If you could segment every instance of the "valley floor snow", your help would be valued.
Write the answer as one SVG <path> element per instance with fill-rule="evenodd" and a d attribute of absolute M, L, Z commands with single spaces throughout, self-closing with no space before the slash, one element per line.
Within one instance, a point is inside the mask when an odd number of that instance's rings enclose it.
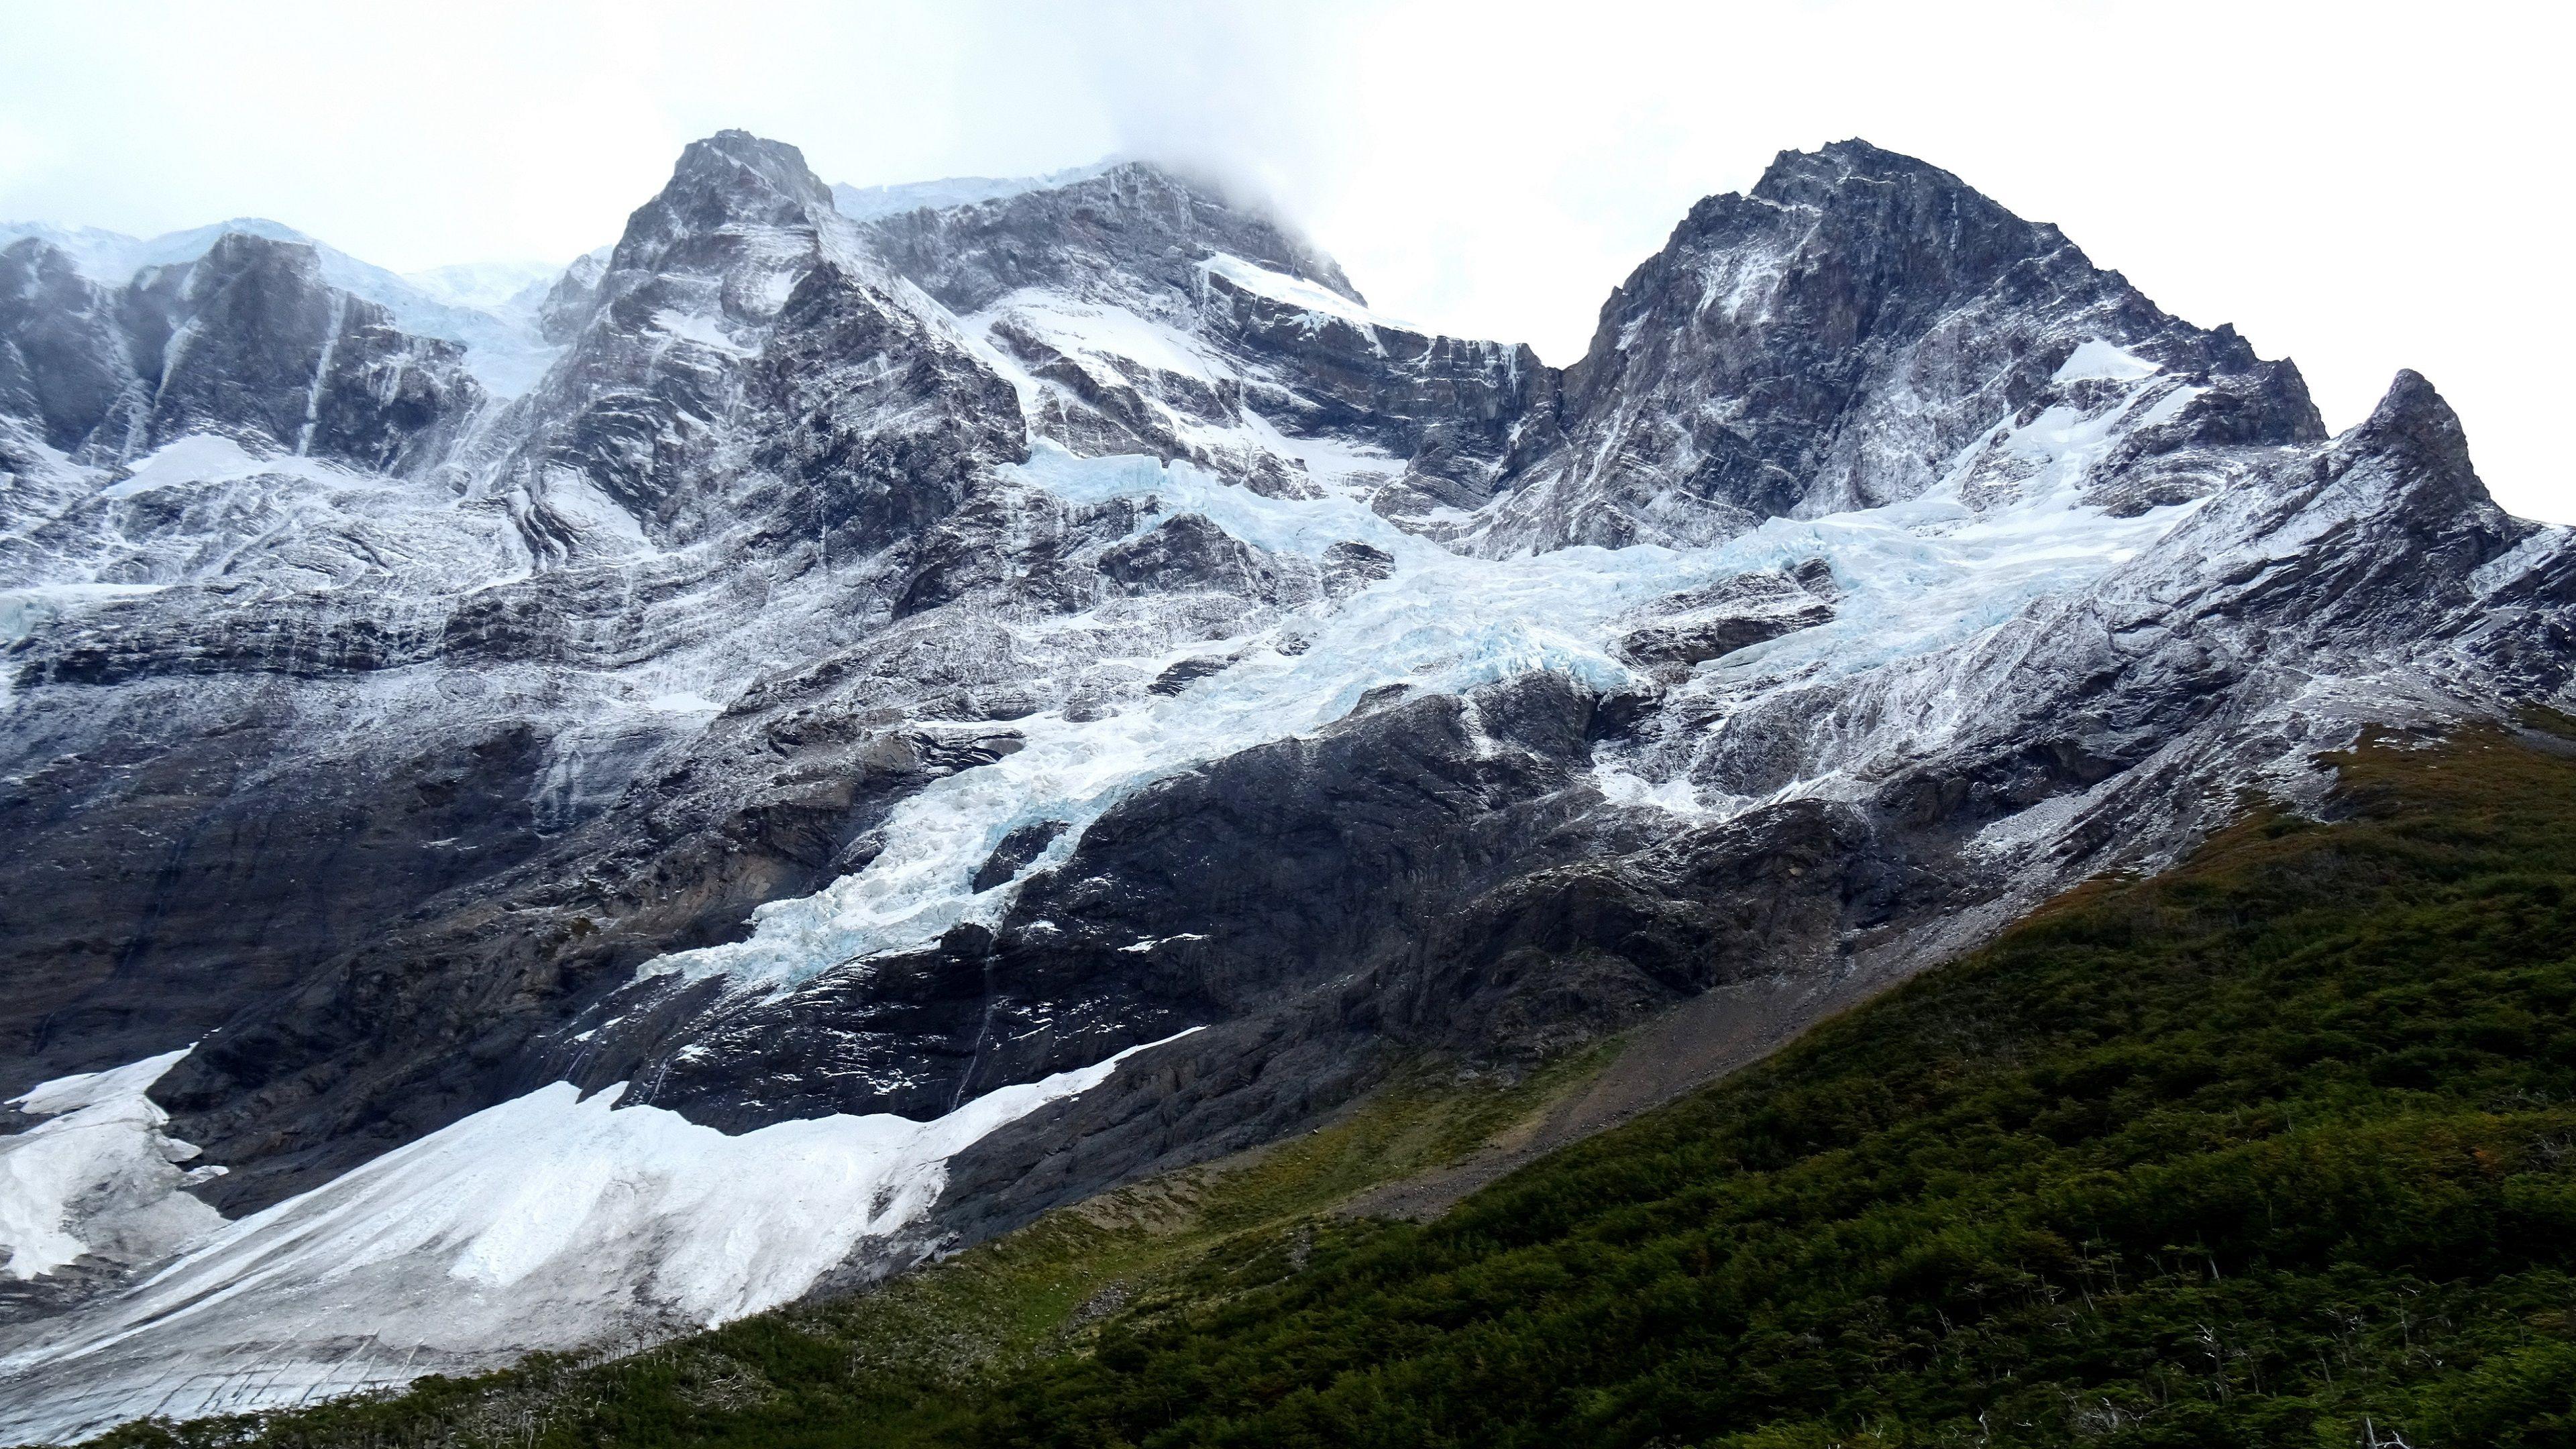
<path fill-rule="evenodd" d="M 527 1353 L 654 1337 L 729 1320 L 790 1301 L 863 1246 L 917 1222 L 944 1190 L 946 1160 L 1002 1125 L 1104 1082 L 1122 1061 L 1160 1041 L 1036 1082 L 1000 1088 L 928 1123 L 887 1115 L 821 1117 L 730 1136 L 659 1108 L 619 1105 L 622 1086 L 583 1096 L 562 1082 L 475 1114 L 308 1192 L 231 1224 L 179 1190 L 186 1180 L 168 1161 L 194 1152 L 159 1133 L 166 1119 L 142 1094 L 184 1051 L 106 1073 L 49 1082 L 19 1100 L 28 1111 L 65 1114 L 0 1143 L 0 1230 L 11 1234 L 12 1273 L 46 1272 L 78 1257 L 99 1234 L 98 1202 L 126 1203 L 114 1229 L 130 1233 L 139 1198 L 200 1243 L 141 1282 L 21 1333 L 0 1358 L 0 1442 L 75 1438 L 147 1413 L 180 1417 L 274 1407 L 438 1373 L 494 1368 Z"/>

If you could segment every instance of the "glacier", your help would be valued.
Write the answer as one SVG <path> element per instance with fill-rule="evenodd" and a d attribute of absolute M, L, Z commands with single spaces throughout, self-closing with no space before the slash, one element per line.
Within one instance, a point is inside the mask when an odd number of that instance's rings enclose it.
<path fill-rule="evenodd" d="M 1131 537 L 1185 513 L 1207 518 L 1236 540 L 1271 553 L 1319 557 L 1336 543 L 1365 542 L 1393 559 L 1392 574 L 1348 599 L 1313 602 L 1260 632 L 1124 661 L 1149 674 L 1191 658 L 1226 657 L 1227 666 L 1173 697 L 1143 697 L 1102 720 L 1074 720 L 1055 710 L 1020 720 L 1021 751 L 918 792 L 887 819 L 885 853 L 814 895 L 760 905 L 745 940 L 663 956 L 638 968 L 640 976 L 726 977 L 742 988 L 778 996 L 824 973 L 929 944 L 960 922 L 997 925 L 1019 879 L 1065 862 L 1089 821 L 1141 786 L 1186 768 L 1332 723 L 1384 685 L 1455 695 L 1533 671 L 1556 671 L 1604 693 L 1642 682 L 1614 642 L 1644 604 L 1709 583 L 1824 559 L 1844 596 L 1837 619 L 1702 665 L 1706 688 L 1727 687 L 1742 708 L 1752 696 L 1926 658 L 2001 627 L 2039 599 L 2076 592 L 2153 544 L 2200 506 L 2199 499 L 2117 518 L 2081 497 L 2086 469 L 2158 389 L 2142 387 L 2092 416 L 2054 409 L 2019 427 L 2006 418 L 1979 441 L 2046 461 L 2041 483 L 2011 504 L 1980 512 L 1960 502 L 1958 478 L 1905 503 L 1806 520 L 1774 519 L 1719 546 L 1578 546 L 1488 560 L 1399 528 L 1342 487 L 1308 498 L 1271 497 L 1186 462 L 1130 456 L 1078 457 L 1043 439 L 1006 476 L 1072 501 L 1148 500 Z M 1008 883 L 975 892 L 969 878 L 1013 830 L 1050 820 L 1069 826 Z M 1635 796 L 1704 818 L 1727 818 L 1764 800 L 1703 801 L 1678 782 Z M 1079 634 L 1092 620 L 1077 615 L 1022 629 Z M 1833 780 L 1818 776 L 1767 798 L 1830 792 Z M 1611 760 L 1600 768 L 1633 792 L 1628 765 Z M 1918 742 L 1939 736 L 1940 720 L 1911 721 Z"/>

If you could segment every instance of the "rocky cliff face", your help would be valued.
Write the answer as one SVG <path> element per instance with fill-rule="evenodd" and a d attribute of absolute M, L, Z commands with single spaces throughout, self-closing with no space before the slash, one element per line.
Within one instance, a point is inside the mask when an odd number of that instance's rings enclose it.
<path fill-rule="evenodd" d="M 1714 542 L 1775 516 L 1813 517 L 1900 502 L 1936 486 L 1995 419 L 2039 407 L 2070 356 L 2088 341 L 2121 349 L 2196 387 L 2209 429 L 2238 444 L 2314 444 L 2323 431 L 2295 368 L 2261 361 L 2232 331 L 2203 332 L 2166 316 L 2115 273 L 2100 271 L 2054 227 L 2018 219 L 1943 171 L 1856 141 L 1780 158 L 1751 193 L 1706 198 L 1606 304 L 1591 350 L 1565 376 L 1552 425 L 1530 429 L 1508 470 L 1519 495 L 1482 525 L 1488 548 Z"/>
<path fill-rule="evenodd" d="M 1272 496 L 1311 497 L 1353 486 L 1390 516 L 1416 516 L 1485 498 L 1514 422 L 1541 397 L 1550 375 L 1528 348 L 1437 337 L 1374 314 L 1336 266 L 1266 219 L 1234 209 L 1209 190 L 1143 165 L 1124 164 L 1070 183 L 949 209 L 894 212 L 867 223 L 867 240 L 889 263 L 956 315 L 1022 388 L 1033 428 L 1080 453 L 1132 452 L 1189 461 Z"/>
<path fill-rule="evenodd" d="M 483 398 L 455 343 L 404 334 L 384 307 L 327 285 L 313 247 L 228 232 L 191 264 L 150 269 L 113 291 L 81 275 L 68 254 L 31 237 L 0 251 L 0 359 L 0 403 L 50 447 L 84 462 L 117 464 L 192 434 L 217 434 L 274 452 L 333 459 L 378 472 L 404 472 L 433 458 Z"/>
<path fill-rule="evenodd" d="M 2420 727 L 2568 693 L 2576 549 L 2488 502 L 2449 409 L 2410 373 L 2363 426 L 2327 439 L 2292 367 L 2167 316 L 2068 244 L 1933 168 L 1853 142 L 1781 159 L 1750 194 L 1705 200 L 1609 302 L 1592 351 L 1560 373 L 1518 347 L 1433 336 L 1375 314 L 1328 258 L 1206 187 L 1140 165 L 838 203 L 791 147 L 729 132 L 692 146 L 604 260 L 586 259 L 509 317 L 458 325 L 311 245 L 244 231 L 126 276 L 39 234 L 0 251 L 0 616 L 7 642 L 0 1067 L 34 1116 L 0 1147 L 55 1163 L 0 1349 L 0 1423 L 29 1434 L 346 1389 L 732 1315 L 1003 1229 L 1121 1180 L 1294 1132 L 1414 1056 L 1518 1067 L 1735 980 L 1786 979 L 1820 1010 L 1950 952 L 2090 871 L 2157 865 L 2257 790 L 2311 798 L 2321 753 L 2369 726 Z M 368 1285 L 311 1312 L 316 1274 Z"/>

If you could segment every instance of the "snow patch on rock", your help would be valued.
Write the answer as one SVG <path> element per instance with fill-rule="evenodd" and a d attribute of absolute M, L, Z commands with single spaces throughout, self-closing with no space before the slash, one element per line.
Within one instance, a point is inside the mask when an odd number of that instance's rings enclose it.
<path fill-rule="evenodd" d="M 222 1167 L 183 1169 L 199 1149 L 165 1135 L 168 1114 L 146 1096 L 148 1088 L 189 1053 L 182 1048 L 115 1069 L 56 1078 L 39 1085 L 6 1105 L 43 1120 L 24 1132 L 0 1138 L 0 1248 L 8 1254 L 0 1270 L 21 1281 L 43 1277 L 94 1255 L 123 1265 L 153 1260 L 200 1242 L 222 1224 L 217 1211 L 182 1191 L 223 1172 Z"/>
<path fill-rule="evenodd" d="M 1198 262 L 1202 272 L 1219 277 L 1241 289 L 1297 309 L 1314 319 L 1338 319 L 1373 333 L 1379 329 L 1430 335 L 1433 330 L 1390 317 L 1320 285 L 1220 251 Z"/>
<path fill-rule="evenodd" d="M 2106 340 L 2093 338 L 2082 342 L 2052 376 L 2052 380 L 2059 383 L 2081 380 L 2131 381 L 2151 375 L 2160 370 L 2159 365 L 2135 355 Z"/>

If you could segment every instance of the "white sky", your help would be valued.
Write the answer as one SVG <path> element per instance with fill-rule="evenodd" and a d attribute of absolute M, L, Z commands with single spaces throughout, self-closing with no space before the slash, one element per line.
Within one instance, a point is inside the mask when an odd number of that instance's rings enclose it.
<path fill-rule="evenodd" d="M 1748 187 L 1775 152 L 1857 135 L 1946 167 L 2025 216 L 2052 221 L 2170 310 L 2204 326 L 2232 320 L 2265 355 L 2295 357 L 2334 428 L 2359 420 L 2400 365 L 2424 371 L 2463 414 L 2483 476 L 2516 512 L 2576 522 L 2576 472 L 2563 451 L 2576 323 L 2568 278 L 2572 31 L 2560 5 L 2184 3 L 1702 4 L 859 4 L 207 5 L 0 3 L 0 219 L 60 221 L 149 235 L 235 215 L 268 215 L 398 271 L 473 260 L 569 256 L 613 238 L 689 139 L 732 125 L 797 143 L 824 179 L 865 185 L 962 174 L 1017 175 L 1132 153 L 1219 167 L 1305 229 L 1381 308 L 1459 333 L 1531 342 L 1553 363 L 1580 355 L 1604 297 L 1702 194 Z"/>

